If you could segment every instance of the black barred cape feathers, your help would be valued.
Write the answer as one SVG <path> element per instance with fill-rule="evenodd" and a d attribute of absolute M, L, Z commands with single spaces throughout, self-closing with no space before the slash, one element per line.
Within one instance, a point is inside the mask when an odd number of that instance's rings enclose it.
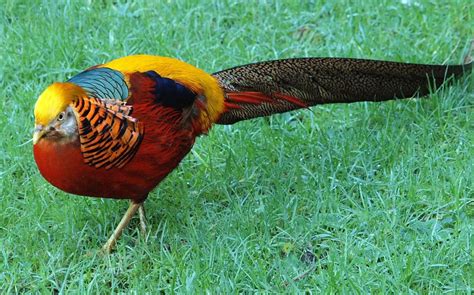
<path fill-rule="evenodd" d="M 81 149 L 86 163 L 97 168 L 102 167 L 109 169 L 113 167 L 122 167 L 135 155 L 143 137 L 143 125 L 130 115 L 132 107 L 120 101 L 111 99 L 85 98 L 81 98 L 76 101 L 74 105 L 77 116 L 79 135 L 81 145 Z"/>

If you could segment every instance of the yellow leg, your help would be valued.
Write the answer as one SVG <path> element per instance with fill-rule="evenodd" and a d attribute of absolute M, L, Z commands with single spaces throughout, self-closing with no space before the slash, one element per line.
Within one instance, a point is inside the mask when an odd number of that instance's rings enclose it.
<path fill-rule="evenodd" d="M 144 203 L 141 203 L 138 209 L 140 221 L 140 226 L 142 235 L 145 237 L 146 237 L 146 216 L 145 212 Z"/>
<path fill-rule="evenodd" d="M 120 237 L 125 227 L 127 226 L 131 219 L 135 214 L 137 210 L 141 207 L 143 203 L 135 203 L 132 201 L 128 209 L 124 215 L 122 219 L 116 228 L 111 236 L 102 248 L 102 250 L 106 253 L 110 253 L 114 247 L 117 241 Z"/>

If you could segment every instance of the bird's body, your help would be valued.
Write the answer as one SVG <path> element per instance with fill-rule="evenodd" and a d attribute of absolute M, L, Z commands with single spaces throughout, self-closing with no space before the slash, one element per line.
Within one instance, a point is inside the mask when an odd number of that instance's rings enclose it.
<path fill-rule="evenodd" d="M 105 248 L 109 252 L 124 226 L 153 189 L 175 168 L 191 149 L 197 137 L 207 132 L 213 124 L 231 124 L 238 121 L 320 104 L 363 101 L 380 101 L 398 98 L 411 97 L 417 93 L 422 95 L 439 86 L 452 75 L 458 76 L 471 67 L 472 62 L 454 66 L 405 64 L 399 63 L 366 60 L 313 58 L 273 61 L 247 65 L 230 69 L 211 75 L 179 60 L 157 56 L 140 55 L 124 57 L 89 69 L 73 77 L 66 83 L 55 83 L 48 87 L 39 98 L 35 108 L 34 156 L 41 174 L 51 183 L 60 189 L 73 194 L 88 196 L 132 200 L 132 205 L 118 229 Z"/>
<path fill-rule="evenodd" d="M 143 55 L 123 58 L 100 67 L 118 71 L 123 75 L 123 82 L 127 84 L 129 94 L 123 99 L 133 110 L 133 118 L 143 126 L 143 138 L 134 155 L 133 160 L 122 167 L 98 168 L 85 162 L 81 149 L 81 144 L 79 136 L 70 141 L 63 143 L 59 143 L 53 140 L 42 140 L 34 145 L 34 153 L 37 164 L 42 174 L 50 183 L 64 191 L 79 195 L 108 198 L 129 199 L 139 202 L 144 200 L 149 192 L 178 165 L 182 158 L 188 153 L 195 142 L 195 138 L 210 128 L 212 118 L 217 118 L 216 114 L 223 109 L 223 93 L 213 77 L 191 66 L 177 60 Z M 194 106 L 195 101 L 187 102 L 186 107 L 194 109 L 197 114 L 184 114 L 180 105 L 164 106 L 156 101 L 160 99 L 154 92 L 155 82 L 152 76 L 142 74 L 157 68 L 165 68 L 159 74 L 172 77 L 190 89 L 194 90 L 197 95 L 205 95 L 210 105 Z M 183 71 L 177 70 L 171 73 L 166 72 L 170 63 L 177 65 L 182 65 Z M 190 82 L 186 75 L 195 79 Z M 64 87 L 59 84 L 55 87 Z"/>
<path fill-rule="evenodd" d="M 139 202 L 143 201 L 151 190 L 178 165 L 180 161 L 190 150 L 195 140 L 195 135 L 192 130 L 181 130 L 177 132 L 159 133 L 168 130 L 159 128 L 153 129 L 157 123 L 144 121 L 145 127 L 151 130 L 145 134 L 151 139 L 144 138 L 141 147 L 134 156 L 134 160 L 121 168 L 115 167 L 108 169 L 98 169 L 85 163 L 81 152 L 79 140 L 63 144 L 57 144 L 44 140 L 34 146 L 34 155 L 38 167 L 45 179 L 58 188 L 69 193 L 86 196 L 122 199 L 129 199 Z"/>

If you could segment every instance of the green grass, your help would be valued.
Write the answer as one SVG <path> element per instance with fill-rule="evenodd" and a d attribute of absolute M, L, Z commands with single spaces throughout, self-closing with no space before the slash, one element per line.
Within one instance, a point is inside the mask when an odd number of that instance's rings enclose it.
<path fill-rule="evenodd" d="M 145 53 L 178 57 L 210 72 L 249 62 L 286 57 L 317 56 L 359 57 L 422 63 L 459 63 L 472 37 L 472 1 L 398 1 L 358 0 L 344 3 L 313 1 L 318 4 L 284 3 L 250 4 L 216 1 L 199 4 L 194 1 L 159 3 L 136 1 L 132 4 L 121 1 L 0 1 L 0 292 L 82 292 L 101 293 L 134 291 L 191 293 L 208 291 L 212 293 L 324 291 L 330 293 L 368 292 L 421 293 L 455 292 L 469 294 L 474 291 L 474 224 L 473 153 L 474 129 L 472 75 L 447 88 L 432 94 L 429 99 L 325 106 L 227 126 L 216 126 L 207 137 L 202 137 L 182 164 L 150 196 L 146 204 L 149 221 L 148 239 L 141 239 L 135 219 L 112 254 L 104 257 L 97 252 L 117 224 L 128 205 L 125 201 L 94 199 L 68 195 L 49 185 L 40 175 L 34 163 L 30 139 L 33 126 L 32 108 L 39 93 L 52 81 L 63 81 L 86 67 L 128 54 Z"/>

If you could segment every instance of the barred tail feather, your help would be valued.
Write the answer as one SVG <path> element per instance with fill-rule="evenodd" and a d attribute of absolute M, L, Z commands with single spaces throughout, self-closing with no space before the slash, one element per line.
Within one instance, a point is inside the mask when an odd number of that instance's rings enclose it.
<path fill-rule="evenodd" d="M 426 65 L 373 60 L 341 58 L 297 58 L 262 62 L 245 65 L 221 71 L 213 74 L 224 90 L 226 110 L 220 117 L 216 123 L 221 124 L 232 124 L 239 121 L 312 106 L 319 104 L 336 103 L 348 103 L 362 101 L 382 101 L 395 99 L 408 98 L 418 95 L 422 96 L 439 87 L 450 78 L 460 76 L 472 70 L 472 59 L 466 58 L 463 65 Z"/>

